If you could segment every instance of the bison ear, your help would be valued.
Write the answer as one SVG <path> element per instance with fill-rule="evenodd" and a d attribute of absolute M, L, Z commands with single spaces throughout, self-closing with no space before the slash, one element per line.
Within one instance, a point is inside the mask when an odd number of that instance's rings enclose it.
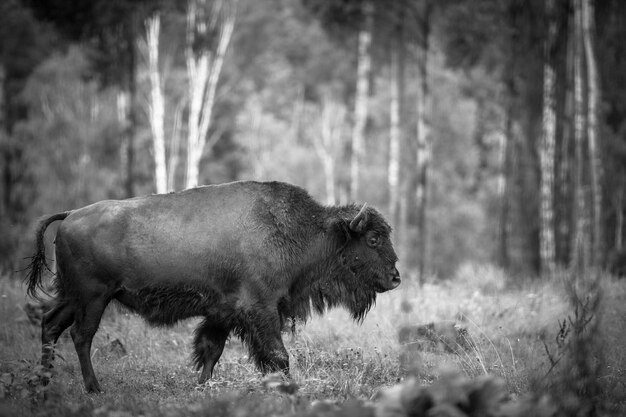
<path fill-rule="evenodd" d="M 366 210 L 367 206 L 367 203 L 364 203 L 362 207 L 358 213 L 350 223 L 349 227 L 353 232 L 360 233 L 364 233 L 367 222 L 367 214 Z"/>

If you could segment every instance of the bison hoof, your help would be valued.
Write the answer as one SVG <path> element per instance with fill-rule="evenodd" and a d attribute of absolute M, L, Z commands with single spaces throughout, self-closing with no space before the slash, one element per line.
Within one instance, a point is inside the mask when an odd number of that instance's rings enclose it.
<path fill-rule="evenodd" d="M 86 389 L 87 393 L 93 393 L 97 394 L 104 393 L 98 382 L 91 382 L 93 383 L 86 384 Z"/>

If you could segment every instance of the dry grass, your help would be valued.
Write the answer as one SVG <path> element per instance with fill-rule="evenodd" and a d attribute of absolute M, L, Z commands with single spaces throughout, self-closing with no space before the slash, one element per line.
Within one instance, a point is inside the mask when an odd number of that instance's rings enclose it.
<path fill-rule="evenodd" d="M 286 394 L 266 383 L 248 360 L 246 351 L 235 338 L 229 341 L 212 380 L 199 387 L 190 362 L 191 333 L 198 320 L 187 321 L 170 328 L 151 328 L 138 317 L 109 307 L 94 341 L 94 368 L 106 393 L 98 395 L 85 395 L 77 359 L 69 336 L 61 338 L 52 382 L 47 389 L 49 399 L 44 403 L 38 386 L 39 329 L 30 324 L 23 309 L 26 300 L 23 289 L 7 277 L 0 279 L 0 315 L 4 323 L 0 332 L 0 415 L 132 415 L 161 416 L 200 415 L 210 409 L 213 415 L 316 415 L 321 399 L 360 407 L 382 389 L 402 382 L 412 375 L 420 385 L 428 386 L 437 381 L 445 370 L 454 369 L 471 379 L 484 375 L 494 375 L 504 380 L 504 390 L 512 399 L 534 392 L 539 383 L 559 387 L 560 368 L 547 374 L 553 363 L 545 349 L 555 353 L 559 323 L 575 312 L 561 280 L 546 283 L 530 282 L 512 288 L 505 275 L 493 267 L 467 267 L 461 269 L 454 280 L 442 283 L 429 282 L 421 288 L 406 282 L 399 290 L 382 295 L 362 325 L 356 325 L 343 310 L 335 310 L 297 326 L 296 335 L 283 335 L 292 367 L 292 375 L 299 388 L 296 394 Z M 596 316 L 602 318 L 595 336 L 602 342 L 603 368 L 595 370 L 602 383 L 611 387 L 602 397 L 608 411 L 625 409 L 624 388 L 626 369 L 624 360 L 626 299 L 626 283 L 605 278 L 600 282 L 605 294 Z M 466 328 L 472 341 L 471 348 L 454 352 L 414 350 L 411 344 L 399 343 L 397 331 L 401 326 L 453 320 Z M 120 340 L 127 354 L 108 347 L 114 340 Z"/>

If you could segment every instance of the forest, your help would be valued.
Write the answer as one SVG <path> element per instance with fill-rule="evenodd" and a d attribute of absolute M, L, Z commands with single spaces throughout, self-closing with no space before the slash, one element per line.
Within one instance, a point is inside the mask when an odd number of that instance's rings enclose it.
<path fill-rule="evenodd" d="M 462 264 L 495 264 L 514 275 L 535 276 L 560 268 L 581 267 L 620 268 L 624 263 L 626 160 L 625 3 L 617 0 L 445 0 L 396 0 L 389 2 L 366 0 L 259 0 L 123 1 L 7 0 L 0 7 L 0 196 L 0 263 L 6 271 L 19 270 L 32 247 L 33 224 L 44 214 L 77 208 L 102 199 L 116 199 L 244 179 L 283 181 L 300 185 L 325 204 L 366 202 L 379 208 L 393 225 L 395 243 L 408 277 L 422 281 L 425 277 L 450 278 Z"/>
<path fill-rule="evenodd" d="M 626 416 L 626 285 L 626 224 L 626 1 L 613 0 L 0 0 L 0 255 L 0 416 L 277 416 L 339 417 L 356 416 Z M 402 280 L 400 288 L 380 295 L 365 319 L 355 322 L 341 308 L 289 325 L 281 335 L 289 356 L 290 378 L 260 373 L 235 335 L 229 339 L 211 380 L 202 383 L 190 363 L 192 334 L 199 317 L 155 329 L 115 303 L 106 310 L 89 352 L 105 393 L 85 394 L 71 330 L 59 336 L 53 369 L 42 367 L 42 321 L 50 299 L 28 300 L 23 283 L 34 248 L 38 218 L 108 199 L 122 199 L 238 180 L 281 181 L 299 185 L 324 205 L 363 203 L 376 207 L 391 224 Z M 53 248 L 53 230 L 45 236 L 48 249 Z"/>

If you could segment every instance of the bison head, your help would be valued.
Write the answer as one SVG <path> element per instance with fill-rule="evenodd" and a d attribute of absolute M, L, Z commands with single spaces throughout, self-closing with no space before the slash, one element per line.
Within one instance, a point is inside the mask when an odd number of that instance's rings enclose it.
<path fill-rule="evenodd" d="M 401 282 L 399 273 L 395 266 L 397 258 L 390 239 L 391 228 L 378 212 L 364 204 L 360 211 L 350 222 L 345 234 L 348 238 L 341 255 L 343 264 L 356 276 L 362 278 L 362 284 L 371 286 L 377 292 L 384 292 L 396 288 Z"/>
<path fill-rule="evenodd" d="M 348 308 L 356 319 L 362 319 L 375 301 L 376 294 L 396 288 L 401 282 L 400 276 L 396 267 L 397 257 L 390 239 L 391 228 L 380 214 L 374 209 L 364 205 L 354 217 L 343 219 L 336 223 L 339 227 L 338 233 L 342 242 L 338 254 L 342 272 L 335 280 L 335 285 L 339 286 L 338 291 L 339 299 L 333 300 Z"/>

